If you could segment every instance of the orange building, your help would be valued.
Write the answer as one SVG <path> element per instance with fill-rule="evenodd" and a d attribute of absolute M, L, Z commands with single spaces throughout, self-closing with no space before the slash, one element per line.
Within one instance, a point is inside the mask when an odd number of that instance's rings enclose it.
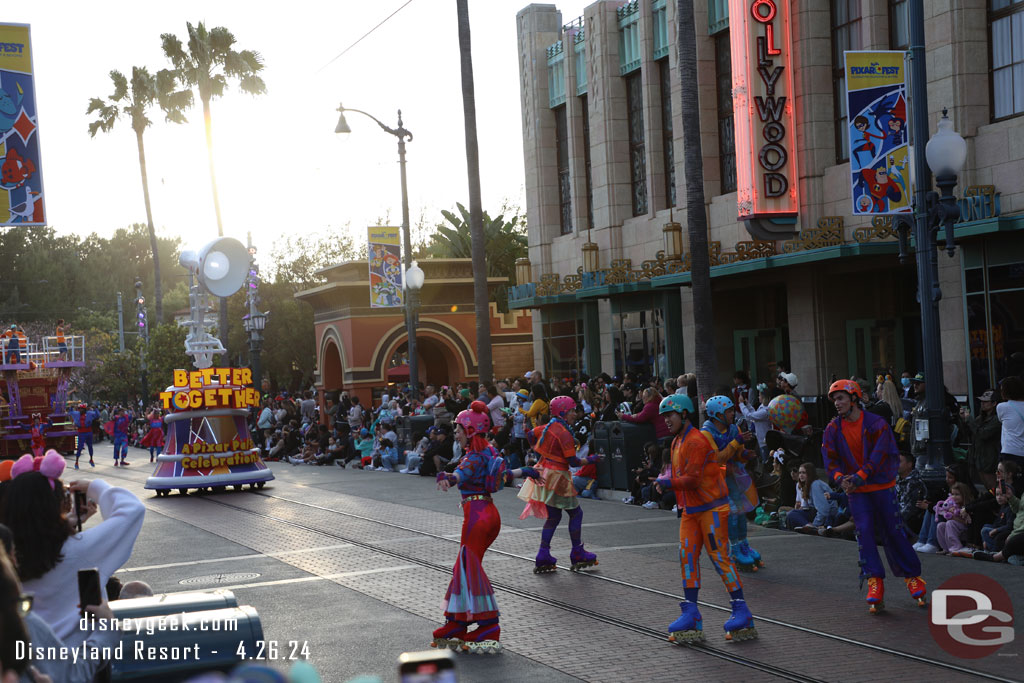
<path fill-rule="evenodd" d="M 325 284 L 297 293 L 295 297 L 313 306 L 317 353 L 316 388 L 328 391 L 343 390 L 358 396 L 363 404 L 380 396 L 389 384 L 405 382 L 407 377 L 407 338 L 403 308 L 370 308 L 368 261 L 360 260 L 334 265 L 320 271 L 328 279 Z M 476 317 L 473 311 L 473 277 L 471 259 L 433 259 L 418 262 L 426 277 L 420 296 L 417 330 L 417 353 L 419 382 L 438 386 L 479 379 L 476 349 Z M 532 317 L 529 311 L 498 312 L 495 304 L 491 303 L 489 317 L 495 377 L 518 376 L 532 369 L 533 359 Z M 490 277 L 487 284 L 492 290 L 506 283 L 503 278 Z"/>

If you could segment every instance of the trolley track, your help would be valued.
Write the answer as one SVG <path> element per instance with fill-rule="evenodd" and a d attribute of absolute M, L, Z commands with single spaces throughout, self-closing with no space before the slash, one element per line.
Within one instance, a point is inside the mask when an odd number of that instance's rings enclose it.
<path fill-rule="evenodd" d="M 773 618 L 755 614 L 755 619 L 765 623 L 896 658 L 980 679 L 1009 682 L 1014 680 L 985 672 L 973 670 L 948 662 L 901 651 Z M 451 567 L 352 538 L 321 527 L 309 525 L 214 498 L 203 498 L 208 502 L 238 511 L 346 542 L 365 549 L 447 574 L 451 574 Z M 510 594 L 639 634 L 666 641 L 665 632 L 618 618 L 598 613 L 586 608 L 545 596 L 540 596 L 507 583 L 492 580 L 492 585 Z M 457 539 L 374 518 L 269 493 L 252 491 L 255 495 L 289 504 L 313 509 L 357 520 L 387 527 L 432 539 L 458 544 Z M 793 671 L 704 644 L 686 644 L 688 649 L 792 681 L 813 681 L 820 680 Z M 576 572 L 576 574 L 641 592 L 679 600 L 684 598 L 672 593 L 589 572 Z M 533 558 L 491 547 L 487 552 L 525 561 L 533 565 Z M 700 606 L 724 612 L 731 612 L 729 607 L 699 600 Z M 559 570 L 569 571 L 569 567 L 558 565 Z"/>

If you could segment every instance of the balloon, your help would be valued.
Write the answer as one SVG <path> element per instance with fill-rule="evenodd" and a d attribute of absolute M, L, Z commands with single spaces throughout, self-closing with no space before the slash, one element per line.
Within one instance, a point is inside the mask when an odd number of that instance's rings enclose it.
<path fill-rule="evenodd" d="M 797 397 L 787 394 L 784 394 L 774 397 L 769 404 L 768 409 L 770 419 L 773 424 L 785 432 L 791 432 L 799 421 L 802 413 L 802 403 Z"/>

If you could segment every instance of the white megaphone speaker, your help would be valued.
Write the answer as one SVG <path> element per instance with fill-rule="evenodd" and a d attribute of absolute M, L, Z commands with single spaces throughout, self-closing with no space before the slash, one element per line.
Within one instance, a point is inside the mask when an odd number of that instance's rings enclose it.
<path fill-rule="evenodd" d="M 250 258 L 247 248 L 238 240 L 230 237 L 220 237 L 208 243 L 198 251 L 184 250 L 179 257 L 180 264 L 195 273 L 201 287 L 216 297 L 226 297 L 236 292 L 242 286 L 248 273 Z"/>

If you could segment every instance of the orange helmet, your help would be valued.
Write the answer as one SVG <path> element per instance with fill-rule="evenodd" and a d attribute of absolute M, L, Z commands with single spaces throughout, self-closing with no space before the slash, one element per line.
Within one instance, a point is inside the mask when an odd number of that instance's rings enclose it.
<path fill-rule="evenodd" d="M 860 400 L 864 400 L 861 389 L 858 383 L 852 380 L 843 379 L 833 382 L 828 389 L 828 395 L 831 400 L 832 394 L 838 391 L 843 391 Z"/>

